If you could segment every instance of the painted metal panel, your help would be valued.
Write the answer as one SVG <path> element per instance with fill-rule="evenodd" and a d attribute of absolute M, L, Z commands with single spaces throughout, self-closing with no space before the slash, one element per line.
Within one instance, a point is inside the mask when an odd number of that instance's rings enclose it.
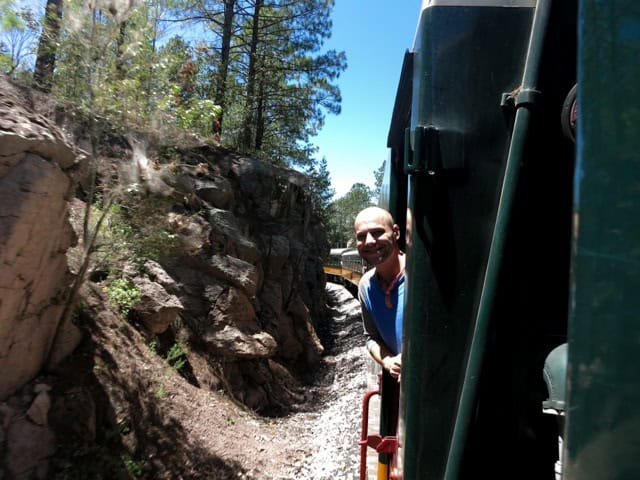
<path fill-rule="evenodd" d="M 408 240 L 408 285 L 403 354 L 402 396 L 404 479 L 443 478 L 463 375 L 465 357 L 489 248 L 509 138 L 509 126 L 500 108 L 501 95 L 517 88 L 521 80 L 532 15 L 531 8 L 504 8 L 485 6 L 452 6 L 433 2 L 422 14 L 415 45 L 411 131 L 407 139 L 409 154 L 406 164 L 410 174 L 410 196 L 411 236 Z"/>
<path fill-rule="evenodd" d="M 640 3 L 635 0 L 582 0 L 580 4 L 579 38 L 578 149 L 575 182 L 575 202 L 572 301 L 569 330 L 569 378 L 565 474 L 566 480 L 630 480 L 640 478 L 640 306 L 640 150 L 638 146 L 640 119 L 640 102 L 636 91 L 640 81 Z"/>

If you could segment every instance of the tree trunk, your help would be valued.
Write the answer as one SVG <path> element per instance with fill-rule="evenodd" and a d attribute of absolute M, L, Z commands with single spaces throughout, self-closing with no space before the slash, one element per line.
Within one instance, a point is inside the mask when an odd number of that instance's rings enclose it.
<path fill-rule="evenodd" d="M 230 57 L 231 40 L 233 32 L 234 11 L 236 0 L 224 0 L 224 10 L 221 49 L 221 59 L 218 71 L 216 77 L 215 95 L 214 99 L 215 103 L 221 107 L 221 112 L 216 122 L 213 122 L 213 134 L 221 134 L 223 117 L 226 104 L 225 100 L 226 90 L 226 86 Z"/>
<path fill-rule="evenodd" d="M 260 76 L 259 91 L 256 106 L 255 136 L 254 147 L 256 151 L 261 150 L 263 142 L 265 129 L 265 93 L 264 84 L 265 80 L 263 76 Z"/>
<path fill-rule="evenodd" d="M 116 71 L 116 80 L 122 80 L 125 78 L 124 63 L 123 52 L 124 54 L 124 46 L 126 39 L 126 34 L 127 20 L 120 21 L 119 33 L 116 46 L 116 59 L 115 63 Z"/>
<path fill-rule="evenodd" d="M 49 93 L 52 87 L 55 65 L 57 46 L 63 9 L 63 5 L 62 0 L 47 0 L 43 29 L 39 42 L 33 78 L 34 86 L 40 90 Z"/>
<path fill-rule="evenodd" d="M 252 24 L 252 31 L 250 47 L 249 64 L 247 77 L 245 113 L 244 122 L 240 145 L 241 149 L 248 152 L 252 144 L 252 131 L 254 127 L 254 113 L 257 61 L 257 50 L 259 38 L 259 29 L 260 11 L 265 0 L 256 0 Z"/>

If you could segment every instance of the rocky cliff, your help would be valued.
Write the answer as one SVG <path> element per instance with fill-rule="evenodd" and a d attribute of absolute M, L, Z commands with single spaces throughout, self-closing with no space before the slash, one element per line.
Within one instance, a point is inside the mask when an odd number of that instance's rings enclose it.
<path fill-rule="evenodd" d="M 27 91 L 21 91 L 2 80 L 0 87 L 0 265 L 0 399 L 4 399 L 37 374 L 59 346 L 53 344 L 58 332 L 72 277 L 67 267 L 66 252 L 76 241 L 68 220 L 67 205 L 73 188 L 70 171 L 76 164 L 77 158 L 72 148 L 54 123 L 31 109 Z M 53 357 L 61 358 L 76 346 L 75 341 Z"/>
<path fill-rule="evenodd" d="M 47 419 L 61 414 L 51 411 L 58 404 L 43 374 L 63 361 L 84 340 L 96 341 L 90 332 L 101 319 L 100 309 L 112 309 L 107 292 L 115 280 L 126 280 L 137 295 L 130 308 L 119 313 L 150 345 L 169 360 L 169 348 L 179 345 L 179 365 L 173 364 L 192 385 L 213 391 L 223 390 L 235 401 L 256 411 L 273 412 L 288 408 L 302 397 L 291 385 L 320 362 L 323 348 L 315 332 L 324 310 L 324 276 L 321 262 L 329 249 L 322 226 L 312 213 L 304 175 L 211 146 L 181 147 L 142 143 L 103 132 L 91 141 L 85 127 L 78 124 L 57 105 L 31 91 L 16 87 L 0 76 L 0 290 L 0 429 L 0 451 L 4 452 L 7 478 L 47 478 L 40 459 L 51 453 L 56 432 L 49 429 Z M 75 303 L 75 314 L 65 315 L 83 269 L 82 254 L 99 250 L 81 240 L 86 237 L 81 217 L 89 202 L 96 202 L 96 190 L 119 189 L 115 202 L 149 215 L 149 221 L 172 239 L 156 258 L 111 258 L 94 254 Z M 98 401 L 83 399 L 83 410 L 90 410 L 80 421 L 94 425 Z M 117 250 L 113 237 L 103 234 L 99 237 L 100 251 Z M 97 184 L 88 173 L 97 170 Z M 10 458 L 20 449 L 22 458 Z M 25 467 L 24 458 L 31 456 L 31 463 Z"/>

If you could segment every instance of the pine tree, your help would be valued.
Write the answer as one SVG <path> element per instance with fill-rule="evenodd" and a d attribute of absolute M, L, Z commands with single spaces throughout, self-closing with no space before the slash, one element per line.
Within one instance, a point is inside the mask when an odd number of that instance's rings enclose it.
<path fill-rule="evenodd" d="M 320 0 L 307 0 L 295 2 L 259 0 L 253 3 L 253 15 L 245 21 L 244 28 L 236 40 L 242 54 L 234 68 L 240 85 L 244 85 L 245 102 L 241 109 L 242 117 L 229 121 L 228 141 L 233 145 L 258 157 L 286 165 L 303 165 L 311 162 L 315 151 L 309 140 L 323 124 L 325 113 L 339 113 L 341 100 L 339 90 L 333 83 L 346 66 L 344 54 L 333 51 L 318 54 L 322 44 L 330 34 L 331 23 L 329 16 L 334 3 Z"/>
<path fill-rule="evenodd" d="M 35 87 L 45 92 L 50 92 L 52 87 L 54 71 L 56 60 L 57 46 L 60 33 L 60 25 L 63 13 L 63 4 L 62 0 L 47 0 L 46 9 L 43 28 L 39 43 L 33 78 Z"/>
<path fill-rule="evenodd" d="M 330 207 L 335 191 L 331 186 L 331 180 L 327 165 L 326 158 L 323 157 L 321 160 L 308 166 L 304 172 L 309 178 L 310 183 L 308 192 L 315 212 L 324 223 L 328 222 L 331 214 Z"/>
<path fill-rule="evenodd" d="M 328 237 L 332 246 L 339 247 L 345 247 L 352 243 L 354 236 L 354 223 L 356 215 L 363 209 L 373 205 L 372 198 L 373 193 L 370 188 L 361 183 L 355 183 L 348 192 L 330 205 L 331 216 L 327 226 Z"/>
<path fill-rule="evenodd" d="M 373 194 L 375 198 L 379 197 L 382 189 L 385 171 L 386 164 L 386 160 L 383 160 L 381 166 L 373 172 L 374 176 L 374 192 Z"/>

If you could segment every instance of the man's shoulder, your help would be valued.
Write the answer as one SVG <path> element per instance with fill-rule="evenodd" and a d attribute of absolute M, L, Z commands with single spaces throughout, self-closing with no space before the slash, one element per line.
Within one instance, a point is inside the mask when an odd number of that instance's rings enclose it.
<path fill-rule="evenodd" d="M 364 275 L 360 278 L 358 286 L 361 291 L 362 291 L 366 289 L 370 286 L 372 277 L 375 275 L 375 267 L 369 270 L 363 274 Z"/>

